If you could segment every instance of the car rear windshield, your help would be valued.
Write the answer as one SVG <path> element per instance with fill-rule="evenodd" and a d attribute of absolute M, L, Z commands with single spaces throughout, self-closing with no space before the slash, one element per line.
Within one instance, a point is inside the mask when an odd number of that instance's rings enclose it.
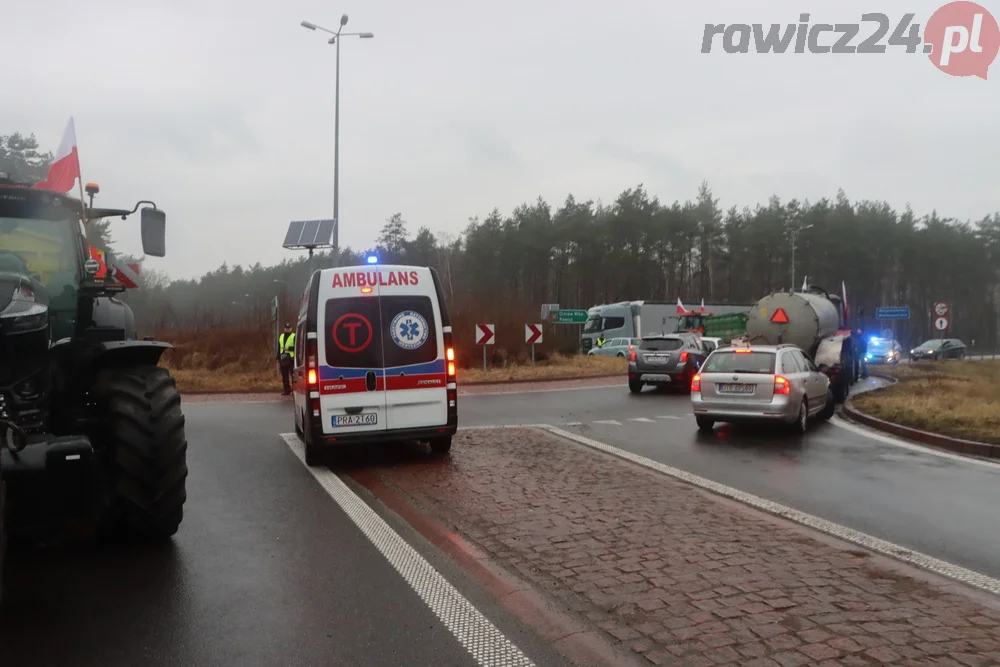
<path fill-rule="evenodd" d="M 768 352 L 742 352 L 717 350 L 711 355 L 702 368 L 702 373 L 739 373 L 762 374 L 773 374 L 775 366 L 775 354 Z"/>
<path fill-rule="evenodd" d="M 379 369 L 383 367 L 382 337 L 380 333 L 383 327 L 378 298 L 374 297 L 329 299 L 325 305 L 325 320 L 321 325 L 325 331 L 325 350 L 326 364 L 334 368 Z"/>
<path fill-rule="evenodd" d="M 640 349 L 654 351 L 672 351 L 677 350 L 684 346 L 684 340 L 675 338 L 650 338 L 643 339 L 640 345 Z"/>
<path fill-rule="evenodd" d="M 437 335 L 433 306 L 430 298 L 426 296 L 386 296 L 381 298 L 383 330 L 384 334 L 383 341 L 386 368 L 392 368 L 431 362 L 438 358 Z"/>

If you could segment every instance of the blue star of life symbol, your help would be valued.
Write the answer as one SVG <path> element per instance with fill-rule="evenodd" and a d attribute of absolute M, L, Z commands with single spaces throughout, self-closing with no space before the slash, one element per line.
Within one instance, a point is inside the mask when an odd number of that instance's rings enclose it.
<path fill-rule="evenodd" d="M 420 336 L 420 324 L 410 319 L 408 319 L 400 324 L 400 335 L 410 341 L 414 340 Z"/>

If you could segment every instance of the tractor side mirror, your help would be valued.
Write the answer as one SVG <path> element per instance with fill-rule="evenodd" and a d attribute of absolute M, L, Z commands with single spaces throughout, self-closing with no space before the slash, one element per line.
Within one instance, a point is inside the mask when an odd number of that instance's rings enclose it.
<path fill-rule="evenodd" d="M 165 213 L 161 210 L 147 207 L 141 210 L 141 235 L 144 254 L 157 257 L 165 257 Z"/>

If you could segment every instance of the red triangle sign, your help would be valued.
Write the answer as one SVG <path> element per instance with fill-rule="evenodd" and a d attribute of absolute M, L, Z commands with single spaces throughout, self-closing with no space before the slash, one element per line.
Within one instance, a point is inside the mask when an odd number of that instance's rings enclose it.
<path fill-rule="evenodd" d="M 788 316 L 783 308 L 777 308 L 772 316 L 770 320 L 773 323 L 778 323 L 780 324 L 789 323 Z"/>

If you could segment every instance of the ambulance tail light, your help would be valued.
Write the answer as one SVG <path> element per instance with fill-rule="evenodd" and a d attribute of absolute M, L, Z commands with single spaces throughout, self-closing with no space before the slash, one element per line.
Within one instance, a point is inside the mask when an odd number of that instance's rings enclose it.
<path fill-rule="evenodd" d="M 309 338 L 306 344 L 306 380 L 307 384 L 306 389 L 307 402 L 313 417 L 319 418 L 321 409 L 320 406 L 318 376 L 318 343 L 316 338 Z"/>
<path fill-rule="evenodd" d="M 455 350 L 453 344 L 453 335 L 450 327 L 445 327 L 443 334 L 443 340 L 445 352 L 447 415 L 449 425 L 454 423 L 457 424 L 457 362 Z"/>

